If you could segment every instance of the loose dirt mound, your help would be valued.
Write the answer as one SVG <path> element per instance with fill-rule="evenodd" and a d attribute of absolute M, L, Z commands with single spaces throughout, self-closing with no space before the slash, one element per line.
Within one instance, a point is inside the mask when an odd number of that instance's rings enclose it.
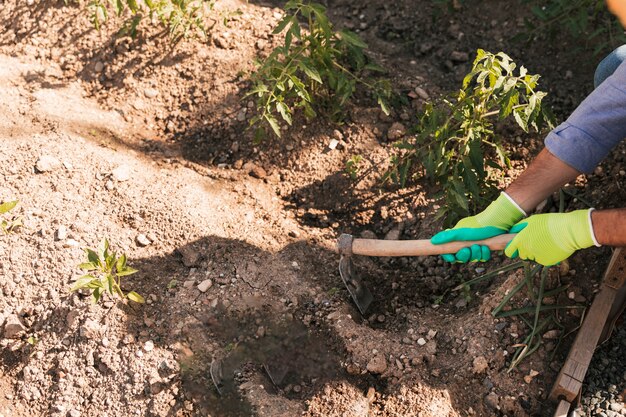
<path fill-rule="evenodd" d="M 7 416 L 118 416 L 143 415 L 378 416 L 537 415 L 551 411 L 544 398 L 559 362 L 549 360 L 557 344 L 550 340 L 515 372 L 507 373 L 507 362 L 524 328 L 514 320 L 496 320 L 488 313 L 521 278 L 516 271 L 465 295 L 451 289 L 483 268 L 444 265 L 438 258 L 356 260 L 376 300 L 364 319 L 352 305 L 336 270 L 339 261 L 332 248 L 339 231 L 381 237 L 426 238 L 440 227 L 431 220 L 436 209 L 425 184 L 405 190 L 380 189 L 376 173 L 390 155 L 385 133 L 393 122 L 412 124 L 419 99 L 387 118 L 364 96 L 347 109 L 347 123 L 337 127 L 323 121 L 309 127 L 300 123 L 284 133 L 289 141 L 254 144 L 245 128 L 251 112 L 243 96 L 255 54 L 265 55 L 280 39 L 270 33 L 281 12 L 267 5 L 220 2 L 223 11 L 241 10 L 226 27 L 217 25 L 207 43 L 188 41 L 169 51 L 167 39 L 149 31 L 135 41 L 114 38 L 111 27 L 101 33 L 91 30 L 84 14 L 59 2 L 5 2 L 0 13 L 0 51 L 0 161 L 0 202 L 18 198 L 25 225 L 19 232 L 0 237 L 0 325 L 11 322 L 12 334 L 2 333 L 0 363 L 0 412 Z M 361 30 L 377 58 L 390 67 L 401 94 L 421 85 L 432 95 L 455 88 L 459 77 L 468 70 L 470 53 L 477 48 L 502 49 L 504 25 L 517 26 L 518 20 L 498 17 L 498 2 L 485 2 L 462 17 L 409 1 L 396 4 L 340 2 L 329 9 L 337 23 Z M 146 296 L 145 306 L 109 300 L 94 307 L 85 295 L 68 293 L 71 283 L 79 276 L 84 247 L 94 247 L 106 236 L 117 251 L 126 253 L 139 273 L 127 278 L 123 287 Z M 572 271 L 560 281 L 575 283 L 577 296 L 590 294 L 609 251 L 594 249 L 572 260 Z M 584 84 L 564 81 L 565 58 L 556 65 L 552 59 L 538 62 L 555 92 L 555 103 L 567 111 L 586 91 Z M 623 197 L 620 173 L 609 169 L 578 185 L 582 195 L 609 204 Z M 355 183 L 343 172 L 345 160 L 354 154 L 364 154 L 366 173 Z M 517 169 L 540 147 L 540 137 L 521 145 L 511 143 Z M 223 378 L 220 396 L 211 378 L 211 363 L 221 363 Z M 467 52 L 468 60 L 451 62 L 451 52 Z M 340 140 L 338 149 L 327 149 L 331 137 Z M 528 383 L 523 380 L 533 369 L 541 373 Z M 524 57 L 524 48 L 510 46 Z M 571 208 L 582 204 L 570 198 Z M 590 74 L 581 66 L 580 77 Z"/>

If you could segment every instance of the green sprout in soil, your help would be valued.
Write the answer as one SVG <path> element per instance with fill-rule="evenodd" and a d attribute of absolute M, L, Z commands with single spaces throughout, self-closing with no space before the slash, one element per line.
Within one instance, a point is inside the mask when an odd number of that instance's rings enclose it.
<path fill-rule="evenodd" d="M 11 201 L 0 204 L 0 230 L 6 234 L 8 234 L 14 231 L 19 227 L 23 225 L 21 217 L 14 216 L 7 218 L 2 218 L 2 216 L 8 213 L 16 207 L 19 201 L 15 200 L 16 201 Z"/>
<path fill-rule="evenodd" d="M 78 267 L 83 270 L 90 272 L 79 278 L 70 289 L 74 291 L 85 289 L 89 291 L 93 302 L 97 303 L 104 293 L 109 293 L 111 297 L 116 294 L 123 300 L 127 299 L 139 303 L 144 303 L 144 298 L 133 290 L 125 294 L 121 287 L 121 277 L 128 276 L 139 272 L 127 265 L 127 258 L 125 253 L 118 257 L 115 252 L 111 253 L 108 240 L 104 239 L 99 246 L 97 251 L 88 248 L 84 249 L 87 256 L 87 262 L 79 264 Z"/>

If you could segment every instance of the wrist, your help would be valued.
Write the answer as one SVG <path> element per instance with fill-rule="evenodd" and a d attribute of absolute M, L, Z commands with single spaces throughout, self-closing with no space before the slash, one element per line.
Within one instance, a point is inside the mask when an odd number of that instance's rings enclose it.
<path fill-rule="evenodd" d="M 502 192 L 499 197 L 495 200 L 481 213 L 476 216 L 476 220 L 483 226 L 494 226 L 507 231 L 515 224 L 525 217 L 526 217 L 526 214 L 522 208 L 508 195 L 504 192 Z"/>

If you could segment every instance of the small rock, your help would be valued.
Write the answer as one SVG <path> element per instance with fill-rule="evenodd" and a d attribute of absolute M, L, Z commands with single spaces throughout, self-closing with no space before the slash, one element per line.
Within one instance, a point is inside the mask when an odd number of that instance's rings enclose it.
<path fill-rule="evenodd" d="M 70 410 L 68 414 L 69 417 L 80 417 L 81 415 L 80 411 L 73 409 L 74 410 Z"/>
<path fill-rule="evenodd" d="M 400 229 L 396 228 L 392 229 L 385 235 L 385 240 L 399 240 L 402 232 L 401 231 Z"/>
<path fill-rule="evenodd" d="M 61 225 L 62 226 L 59 226 L 55 233 L 55 240 L 59 241 L 64 240 L 68 237 L 68 234 L 67 229 L 65 226 Z"/>
<path fill-rule="evenodd" d="M 392 124 L 387 133 L 387 138 L 390 140 L 397 140 L 404 136 L 406 133 L 406 127 L 402 124 L 398 122 L 396 122 Z"/>
<path fill-rule="evenodd" d="M 559 330 L 552 330 L 548 331 L 543 334 L 543 338 L 548 339 L 558 339 L 560 334 Z"/>
<path fill-rule="evenodd" d="M 131 178 L 132 170 L 128 165 L 120 165 L 113 170 L 111 174 L 114 179 L 119 182 L 123 182 L 128 180 Z"/>
<path fill-rule="evenodd" d="M 86 319 L 82 326 L 80 328 L 80 335 L 86 338 L 91 339 L 97 338 L 100 336 L 101 326 L 97 321 L 90 319 Z"/>
<path fill-rule="evenodd" d="M 429 100 L 430 97 L 427 91 L 421 87 L 416 87 L 415 90 L 416 95 L 424 101 Z"/>
<path fill-rule="evenodd" d="M 96 72 L 102 72 L 104 68 L 104 63 L 103 63 L 99 61 L 95 64 L 94 68 Z"/>
<path fill-rule="evenodd" d="M 42 155 L 37 161 L 35 167 L 37 172 L 42 173 L 49 172 L 57 169 L 61 166 L 61 162 L 56 158 L 52 156 L 48 155 Z"/>
<path fill-rule="evenodd" d="M 528 384 L 530 384 L 532 382 L 533 378 L 540 374 L 538 373 L 540 372 L 531 369 L 529 374 L 525 376 L 524 377 L 524 381 Z"/>
<path fill-rule="evenodd" d="M 423 338 L 419 338 L 417 341 L 418 345 L 423 346 L 427 343 L 425 339 Z"/>
<path fill-rule="evenodd" d="M 366 239 L 376 239 L 377 237 L 377 236 L 373 231 L 369 230 L 363 230 L 360 235 L 361 238 Z"/>
<path fill-rule="evenodd" d="M 159 95 L 159 91 L 155 89 L 151 88 L 148 88 L 144 90 L 144 95 L 148 98 L 154 98 L 158 96 Z"/>
<path fill-rule="evenodd" d="M 495 393 L 491 392 L 493 393 L 488 394 L 484 399 L 484 402 L 486 406 L 494 410 L 498 409 L 499 405 L 499 396 Z"/>
<path fill-rule="evenodd" d="M 144 347 L 143 347 L 146 352 L 149 352 L 153 350 L 154 348 L 154 343 L 151 341 L 149 340 L 144 343 Z"/>
<path fill-rule="evenodd" d="M 332 150 L 336 149 L 339 143 L 339 141 L 338 140 L 333 138 L 329 143 L 328 146 L 329 149 Z"/>
<path fill-rule="evenodd" d="M 66 323 L 68 327 L 73 327 L 74 323 L 75 324 L 77 319 L 79 315 L 80 314 L 78 310 L 70 310 L 67 315 L 66 318 Z"/>
<path fill-rule="evenodd" d="M 475 270 L 475 271 L 477 274 L 481 274 L 485 272 L 485 268 L 483 267 L 477 267 Z"/>
<path fill-rule="evenodd" d="M 458 63 L 467 62 L 469 59 L 469 54 L 466 52 L 457 51 L 453 51 L 450 56 L 450 59 L 454 62 L 460 62 Z"/>
<path fill-rule="evenodd" d="M 7 317 L 5 321 L 4 332 L 4 338 L 13 339 L 17 339 L 21 337 L 25 333 L 26 329 L 24 325 L 21 322 L 17 315 L 12 314 Z"/>
<path fill-rule="evenodd" d="M 429 330 L 427 335 L 428 339 L 433 339 L 437 334 L 437 332 L 438 331 L 430 329 L 432 330 Z"/>
<path fill-rule="evenodd" d="M 387 367 L 387 363 L 385 358 L 382 354 L 377 354 L 369 361 L 366 367 L 368 371 L 374 374 L 381 374 L 386 371 Z"/>
<path fill-rule="evenodd" d="M 183 246 L 185 247 L 178 248 L 178 252 L 182 255 L 182 261 L 185 267 L 193 267 L 197 265 L 201 259 L 201 254 L 192 247 L 190 246 Z"/>
<path fill-rule="evenodd" d="M 138 246 L 143 247 L 149 246 L 151 243 L 151 242 L 147 237 L 146 235 L 142 234 L 138 234 L 135 239 L 136 242 Z"/>
<path fill-rule="evenodd" d="M 301 235 L 300 234 L 297 230 L 293 230 L 289 231 L 288 235 L 293 238 L 297 238 Z"/>
<path fill-rule="evenodd" d="M 487 361 L 485 357 L 483 356 L 478 356 L 480 357 L 475 357 L 473 361 L 473 368 L 472 370 L 474 374 L 479 374 L 485 372 L 488 368 L 489 366 Z"/>
<path fill-rule="evenodd" d="M 212 287 L 213 283 L 211 279 L 205 279 L 207 280 L 203 280 L 197 287 L 199 291 L 203 293 L 205 292 Z"/>

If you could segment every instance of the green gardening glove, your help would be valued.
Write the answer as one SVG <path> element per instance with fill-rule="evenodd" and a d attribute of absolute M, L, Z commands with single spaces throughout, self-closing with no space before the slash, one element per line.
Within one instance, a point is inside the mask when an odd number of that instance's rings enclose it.
<path fill-rule="evenodd" d="M 441 244 L 456 241 L 472 241 L 485 239 L 506 233 L 517 222 L 527 215 L 506 193 L 502 192 L 500 196 L 483 211 L 477 215 L 461 219 L 454 228 L 445 230 L 438 233 L 431 238 L 431 244 Z M 448 262 L 458 262 L 465 263 L 471 261 L 487 261 L 491 258 L 490 250 L 487 246 L 473 245 L 471 247 L 463 248 L 455 254 L 446 254 L 441 257 Z"/>
<path fill-rule="evenodd" d="M 591 219 L 591 209 L 579 210 L 567 213 L 554 213 L 534 215 L 518 223 L 511 228 L 510 233 L 517 233 L 516 237 L 505 247 L 505 254 L 509 257 L 514 258 L 518 257 L 525 260 L 531 260 L 546 266 L 554 265 L 566 259 L 577 250 L 590 247 L 594 245 L 599 246 L 594 235 Z"/>

